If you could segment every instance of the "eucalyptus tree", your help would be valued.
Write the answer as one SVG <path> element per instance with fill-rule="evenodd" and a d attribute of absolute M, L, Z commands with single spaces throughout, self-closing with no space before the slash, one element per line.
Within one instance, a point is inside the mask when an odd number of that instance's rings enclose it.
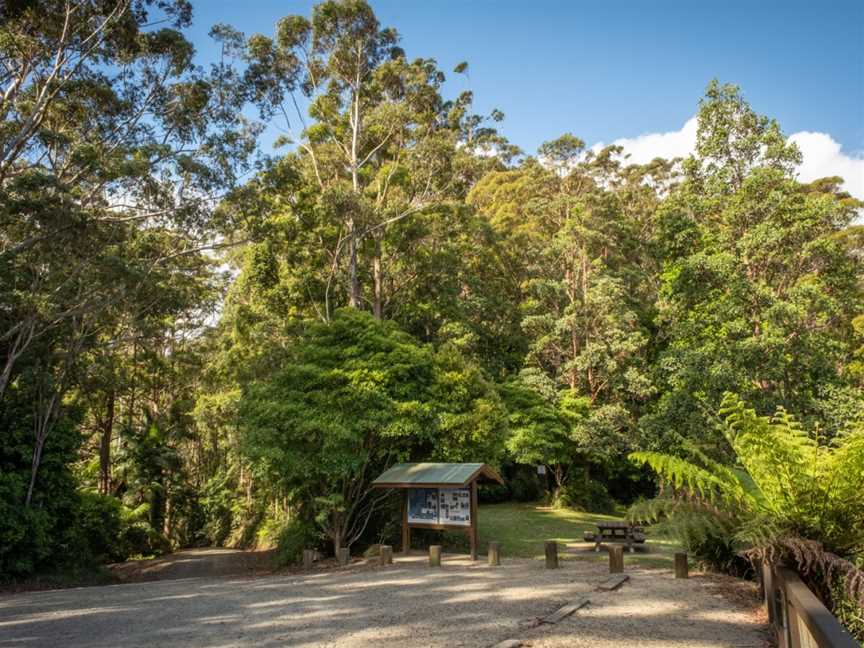
<path fill-rule="evenodd" d="M 399 243 L 387 234 L 409 219 L 462 196 L 482 170 L 513 154 L 513 150 L 487 123 L 487 119 L 470 113 L 471 93 L 467 91 L 453 101 L 445 101 L 439 93 L 445 78 L 432 59 L 407 60 L 395 30 L 381 27 L 370 6 L 364 0 L 329 0 L 314 6 L 311 17 L 289 16 L 279 20 L 273 39 L 258 34 L 247 38 L 224 25 L 215 30 L 230 52 L 241 53 L 253 100 L 263 102 L 263 115 L 277 120 L 287 133 L 281 142 L 296 144 L 295 168 L 305 185 L 316 188 L 312 197 L 307 189 L 275 184 L 282 197 L 264 207 L 265 219 L 288 213 L 282 221 L 304 222 L 300 236 L 318 239 L 312 263 L 322 271 L 323 286 L 312 294 L 322 319 L 329 319 L 336 292 L 343 292 L 348 306 L 370 309 L 377 318 L 383 317 L 389 291 L 398 290 L 387 274 L 395 269 Z M 247 193 L 242 191 L 224 206 L 226 211 L 248 212 Z M 499 120 L 504 116 L 495 110 L 489 119 Z M 410 225 L 402 234 L 411 235 Z M 301 105 L 309 109 L 305 117 Z"/>
<path fill-rule="evenodd" d="M 595 152 L 585 150 L 584 143 L 570 133 L 540 146 L 536 160 L 528 160 L 520 168 L 490 173 L 477 184 L 467 198 L 503 238 L 500 252 L 513 276 L 526 349 L 523 372 L 540 372 L 554 388 L 553 396 L 544 396 L 558 417 L 556 426 L 519 424 L 509 444 L 512 453 L 523 460 L 545 454 L 559 490 L 570 467 L 579 464 L 587 481 L 591 466 L 620 461 L 635 442 L 636 421 L 655 392 L 648 372 L 652 311 L 658 267 L 652 244 L 653 214 L 661 200 L 661 192 L 672 180 L 672 166 L 663 160 L 643 167 L 625 164 L 621 150 L 613 147 Z M 521 387 L 532 389 L 537 379 Z"/>
<path fill-rule="evenodd" d="M 0 116 L 0 274 L 5 278 L 0 288 L 0 398 L 6 399 L 8 389 L 33 389 L 37 408 L 30 485 L 22 499 L 31 504 L 42 450 L 67 393 L 86 374 L 85 355 L 114 326 L 123 305 L 146 311 L 149 305 L 131 300 L 161 283 L 183 282 L 184 260 L 218 244 L 211 206 L 247 167 L 255 142 L 256 127 L 240 117 L 247 93 L 229 69 L 218 66 L 204 71 L 193 64 L 194 49 L 181 32 L 191 21 L 191 6 L 184 0 L 119 0 L 115 2 L 41 0 L 3 5 L 0 26 Z"/>

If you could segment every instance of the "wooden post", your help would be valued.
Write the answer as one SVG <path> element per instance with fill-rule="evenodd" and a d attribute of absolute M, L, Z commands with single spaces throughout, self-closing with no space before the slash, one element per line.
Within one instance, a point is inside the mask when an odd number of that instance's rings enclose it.
<path fill-rule="evenodd" d="M 402 535 L 402 552 L 407 555 L 410 550 L 410 539 L 411 535 L 409 526 L 408 525 L 408 509 L 409 489 L 404 489 L 403 506 Z"/>
<path fill-rule="evenodd" d="M 348 564 L 350 559 L 350 552 L 348 548 L 344 547 L 337 548 L 336 554 L 337 560 L 340 565 L 344 566 Z"/>
<path fill-rule="evenodd" d="M 609 555 L 609 573 L 623 573 L 624 569 L 624 547 L 620 545 L 611 545 L 608 547 Z"/>
<path fill-rule="evenodd" d="M 440 567 L 441 563 L 441 551 L 442 547 L 439 545 L 429 545 L 429 567 Z"/>
<path fill-rule="evenodd" d="M 488 561 L 489 566 L 496 566 L 500 565 L 500 543 L 493 541 L 488 543 L 487 555 Z"/>
<path fill-rule="evenodd" d="M 388 565 L 393 563 L 393 551 L 392 546 L 386 545 L 381 545 L 379 555 L 379 564 L 382 566 Z"/>
<path fill-rule="evenodd" d="M 315 550 L 307 549 L 303 549 L 303 568 L 306 570 L 312 570 L 315 556 Z"/>
<path fill-rule="evenodd" d="M 558 551 L 557 542 L 553 540 L 547 540 L 545 543 L 545 565 L 547 569 L 551 569 L 558 568 Z"/>
<path fill-rule="evenodd" d="M 688 564 L 688 556 L 686 552 L 674 553 L 674 561 L 675 579 L 686 579 L 689 577 Z"/>
<path fill-rule="evenodd" d="M 469 539 L 471 560 L 476 562 L 477 558 L 478 532 L 477 525 L 477 485 L 476 480 L 470 486 L 470 519 Z"/>

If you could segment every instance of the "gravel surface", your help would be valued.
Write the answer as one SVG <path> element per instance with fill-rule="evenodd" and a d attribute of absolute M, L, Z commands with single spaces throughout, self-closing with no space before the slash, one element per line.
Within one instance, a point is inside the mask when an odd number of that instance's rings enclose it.
<path fill-rule="evenodd" d="M 417 646 L 492 646 L 506 639 L 522 639 L 527 647 L 606 646 L 763 646 L 762 623 L 749 607 L 720 593 L 715 579 L 695 577 L 683 582 L 657 570 L 627 570 L 631 580 L 615 592 L 596 592 L 596 585 L 608 576 L 603 565 L 577 560 L 564 560 L 559 570 L 546 570 L 541 561 L 511 560 L 496 568 L 448 556 L 440 569 L 427 568 L 424 557 L 410 557 L 384 568 L 358 566 L 289 576 L 193 578 L 0 596 L 0 646 L 129 647 L 327 646 L 376 647 Z M 539 624 L 537 620 L 582 597 L 589 597 L 591 603 L 557 625 Z"/>

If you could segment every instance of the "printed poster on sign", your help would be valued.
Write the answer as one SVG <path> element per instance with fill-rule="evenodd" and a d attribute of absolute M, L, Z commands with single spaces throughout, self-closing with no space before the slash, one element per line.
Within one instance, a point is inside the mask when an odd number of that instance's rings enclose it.
<path fill-rule="evenodd" d="M 438 524 L 438 489 L 432 488 L 417 488 L 409 490 L 408 499 L 408 522 L 420 524 Z"/>
<path fill-rule="evenodd" d="M 470 515 L 470 489 L 456 488 L 443 488 L 439 490 L 439 516 L 440 524 L 444 525 L 463 526 L 470 526 L 471 522 Z"/>

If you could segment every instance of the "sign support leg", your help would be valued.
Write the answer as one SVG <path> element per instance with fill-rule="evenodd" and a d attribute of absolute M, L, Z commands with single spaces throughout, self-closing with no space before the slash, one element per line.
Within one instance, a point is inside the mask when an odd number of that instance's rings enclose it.
<path fill-rule="evenodd" d="M 408 506 L 409 494 L 408 490 L 405 490 L 403 500 L 402 538 L 402 550 L 403 554 L 408 555 L 410 548 L 410 529 L 408 523 Z"/>
<path fill-rule="evenodd" d="M 477 486 L 476 481 L 471 483 L 470 496 L 470 519 L 469 538 L 471 561 L 477 561 L 477 546 L 478 542 L 477 523 Z"/>

